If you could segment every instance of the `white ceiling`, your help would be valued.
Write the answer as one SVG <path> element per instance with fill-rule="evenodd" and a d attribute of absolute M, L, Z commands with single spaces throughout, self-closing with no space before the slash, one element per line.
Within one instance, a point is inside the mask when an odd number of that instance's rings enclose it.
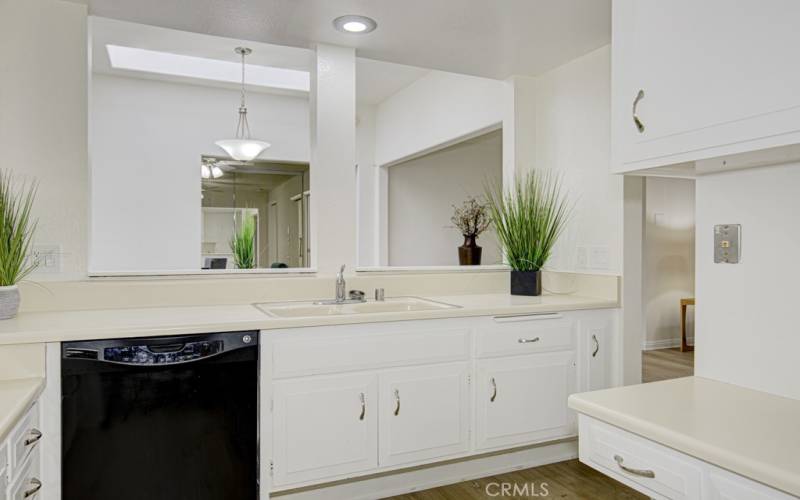
<path fill-rule="evenodd" d="M 415 66 L 495 78 L 505 78 L 513 74 L 536 75 L 610 42 L 610 0 L 169 0 L 88 0 L 91 13 L 95 15 L 217 36 L 307 48 L 318 42 L 356 47 L 361 57 Z M 342 14 L 364 14 L 377 20 L 378 30 L 362 36 L 339 33 L 333 29 L 331 21 Z"/>

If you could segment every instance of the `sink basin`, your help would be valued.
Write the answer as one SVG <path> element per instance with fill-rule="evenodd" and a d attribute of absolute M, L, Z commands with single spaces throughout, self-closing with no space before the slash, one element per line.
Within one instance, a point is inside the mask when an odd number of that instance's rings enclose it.
<path fill-rule="evenodd" d="M 316 317 L 341 316 L 380 313 L 390 313 L 424 311 L 454 309 L 460 307 L 453 305 L 415 297 L 397 297 L 388 298 L 384 301 L 369 301 L 361 303 L 333 304 L 317 304 L 310 302 L 258 303 L 254 306 L 269 316 L 281 318 Z"/>

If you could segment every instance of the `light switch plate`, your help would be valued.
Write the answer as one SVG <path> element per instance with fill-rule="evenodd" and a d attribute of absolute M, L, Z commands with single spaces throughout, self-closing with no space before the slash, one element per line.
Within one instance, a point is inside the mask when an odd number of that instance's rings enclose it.
<path fill-rule="evenodd" d="M 723 224 L 714 226 L 714 263 L 728 263 L 735 264 L 740 262 L 741 252 L 741 225 L 737 224 Z"/>

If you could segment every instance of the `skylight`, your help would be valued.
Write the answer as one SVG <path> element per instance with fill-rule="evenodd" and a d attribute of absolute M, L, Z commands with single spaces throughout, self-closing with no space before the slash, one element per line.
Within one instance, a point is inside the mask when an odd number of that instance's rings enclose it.
<path fill-rule="evenodd" d="M 108 44 L 106 47 L 111 66 L 116 69 L 129 70 L 231 83 L 241 83 L 241 63 L 218 60 Z M 257 86 L 288 90 L 308 92 L 310 88 L 310 73 L 305 71 L 247 64 L 247 84 Z"/>

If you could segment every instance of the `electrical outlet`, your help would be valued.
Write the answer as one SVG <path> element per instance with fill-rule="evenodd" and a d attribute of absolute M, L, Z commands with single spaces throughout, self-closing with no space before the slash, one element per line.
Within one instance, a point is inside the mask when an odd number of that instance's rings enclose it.
<path fill-rule="evenodd" d="M 38 265 L 35 273 L 44 274 L 52 274 L 61 272 L 62 262 L 61 264 L 62 256 L 61 247 L 58 245 L 34 245 L 32 258 Z"/>

